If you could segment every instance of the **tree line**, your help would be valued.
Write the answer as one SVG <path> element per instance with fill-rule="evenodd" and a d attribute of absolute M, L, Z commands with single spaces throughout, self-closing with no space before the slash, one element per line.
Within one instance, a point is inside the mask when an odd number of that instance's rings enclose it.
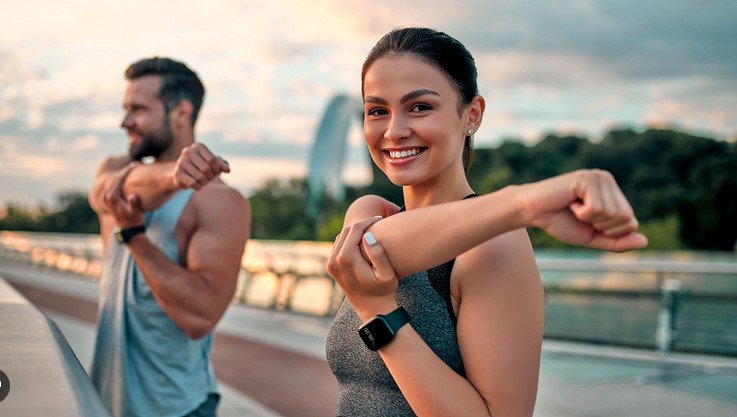
<path fill-rule="evenodd" d="M 584 136 L 548 134 L 531 147 L 517 140 L 508 140 L 496 147 L 475 149 L 468 178 L 476 193 L 488 193 L 508 185 L 535 181 L 582 168 L 600 168 L 611 172 L 631 202 L 641 224 L 641 230 L 650 238 L 650 249 L 686 249 L 734 251 L 737 238 L 737 144 L 672 130 L 656 129 L 637 131 L 630 129 L 615 129 L 594 141 Z M 339 202 L 323 195 L 316 200 L 318 216 L 309 216 L 305 209 L 310 199 L 308 185 L 304 179 L 270 180 L 250 196 L 253 213 L 253 237 L 261 239 L 312 240 L 332 240 L 340 230 L 347 205 L 361 195 L 376 194 L 402 205 L 401 187 L 393 186 L 381 172 L 374 168 L 374 181 L 365 187 L 347 187 L 345 199 Z M 5 218 L 0 219 L 0 229 L 73 233 L 96 233 L 100 229 L 84 193 L 66 193 L 59 196 L 59 210 L 31 210 L 13 205 L 7 206 Z M 529 230 L 535 247 L 552 247 L 565 246 L 538 230 Z"/>

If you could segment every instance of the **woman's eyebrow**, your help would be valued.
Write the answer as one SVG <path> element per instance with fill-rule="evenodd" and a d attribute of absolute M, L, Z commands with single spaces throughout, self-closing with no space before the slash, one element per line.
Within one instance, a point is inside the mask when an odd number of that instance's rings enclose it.
<path fill-rule="evenodd" d="M 406 94 L 400 99 L 400 103 L 404 103 L 425 95 L 429 95 L 440 96 L 440 94 L 432 90 L 426 89 L 419 89 Z M 365 96 L 364 99 L 364 103 L 372 103 L 386 105 L 389 103 L 384 99 L 379 97 L 373 96 Z"/>
<path fill-rule="evenodd" d="M 379 97 L 373 96 L 368 96 L 364 97 L 364 103 L 372 103 L 386 105 L 389 103 L 384 99 Z"/>
<path fill-rule="evenodd" d="M 412 100 L 425 95 L 434 95 L 439 97 L 441 95 L 440 94 L 432 90 L 426 89 L 420 89 L 409 93 L 403 96 L 400 101 L 402 103 Z"/>

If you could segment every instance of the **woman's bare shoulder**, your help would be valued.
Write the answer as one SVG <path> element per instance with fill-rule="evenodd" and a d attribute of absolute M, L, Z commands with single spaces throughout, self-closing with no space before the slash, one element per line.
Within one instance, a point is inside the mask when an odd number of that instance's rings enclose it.
<path fill-rule="evenodd" d="M 388 217 L 398 212 L 399 210 L 399 206 L 377 195 L 367 195 L 359 198 L 351 204 L 346 213 L 344 222 L 344 226 L 348 226 L 364 219 L 376 216 Z"/>
<path fill-rule="evenodd" d="M 520 279 L 520 275 L 539 279 L 539 274 L 530 241 L 525 229 L 517 229 L 495 237 L 475 247 L 459 256 L 455 263 L 453 272 L 459 294 L 462 296 L 464 288 L 478 288 L 482 287 L 489 288 L 495 286 L 495 281 L 510 279 Z"/>

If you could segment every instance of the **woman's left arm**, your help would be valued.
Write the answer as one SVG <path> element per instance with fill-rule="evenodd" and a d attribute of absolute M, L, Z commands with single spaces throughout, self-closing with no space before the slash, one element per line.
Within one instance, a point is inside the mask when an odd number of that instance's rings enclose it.
<path fill-rule="evenodd" d="M 399 332 L 395 340 L 379 352 L 395 380 L 415 412 L 421 416 L 491 415 L 498 417 L 532 416 L 536 397 L 544 316 L 544 299 L 539 275 L 526 232 L 518 230 L 497 237 L 469 251 L 457 258 L 453 273 L 459 285 L 460 301 L 457 330 L 459 345 L 466 372 L 466 379 L 459 376 L 435 355 L 411 327 Z"/>
<path fill-rule="evenodd" d="M 476 388 L 493 416 L 532 416 L 536 398 L 544 323 L 544 294 L 539 272 L 526 230 L 520 229 L 491 240 L 458 257 L 453 272 L 458 274 L 460 301 L 457 330 L 459 344 L 468 379 Z"/>
<path fill-rule="evenodd" d="M 453 272 L 460 300 L 457 329 L 459 345 L 468 378 L 459 376 L 433 352 L 410 324 L 402 326 L 393 341 L 378 351 L 394 379 L 416 414 L 423 416 L 490 415 L 505 417 L 531 416 L 535 401 L 542 335 L 544 303 L 541 283 L 530 244 L 524 228 L 501 235 L 474 248 L 458 257 Z M 371 267 L 357 253 L 350 265 L 331 272 L 346 293 L 360 318 L 365 321 L 377 314 L 385 314 L 397 307 L 394 297 L 396 276 L 381 246 L 379 242 L 366 247 Z M 339 250 L 357 251 L 357 236 L 347 236 L 336 244 Z M 367 220 L 360 228 L 367 228 L 372 222 Z"/>

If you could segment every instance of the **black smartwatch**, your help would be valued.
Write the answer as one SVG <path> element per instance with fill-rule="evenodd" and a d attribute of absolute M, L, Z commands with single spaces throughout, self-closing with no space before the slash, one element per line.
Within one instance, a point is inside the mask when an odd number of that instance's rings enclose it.
<path fill-rule="evenodd" d="M 358 331 L 361 338 L 370 350 L 375 351 L 390 343 L 394 338 L 399 329 L 410 321 L 410 316 L 402 306 L 386 315 L 379 315 L 369 320 L 360 326 Z"/>
<path fill-rule="evenodd" d="M 116 240 L 121 244 L 127 244 L 132 238 L 140 233 L 144 233 L 146 229 L 144 225 L 141 225 L 122 229 L 116 228 L 113 230 L 115 235 Z"/>

